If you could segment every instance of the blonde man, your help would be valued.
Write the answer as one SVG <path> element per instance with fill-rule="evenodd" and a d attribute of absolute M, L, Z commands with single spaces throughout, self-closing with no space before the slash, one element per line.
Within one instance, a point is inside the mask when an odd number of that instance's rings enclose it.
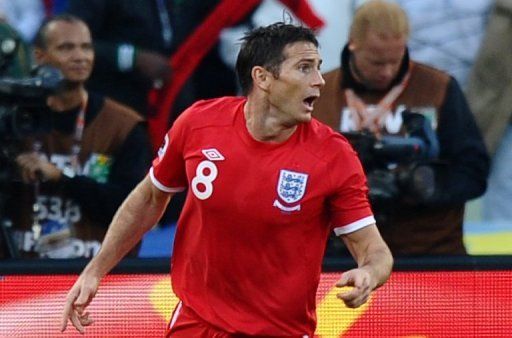
<path fill-rule="evenodd" d="M 366 2 L 357 9 L 350 31 L 349 42 L 342 51 L 341 67 L 324 75 L 326 84 L 316 105 L 314 115 L 336 130 L 347 133 L 369 133 L 381 141 L 390 140 L 389 135 L 406 142 L 415 141 L 424 148 L 424 154 L 413 161 L 402 163 L 400 159 L 380 159 L 371 149 L 364 152 L 357 148 L 369 177 L 370 195 L 375 213 L 383 236 L 395 255 L 446 254 L 465 254 L 462 226 L 465 202 L 481 195 L 485 192 L 489 165 L 489 159 L 483 142 L 465 98 L 457 81 L 449 75 L 439 70 L 410 60 L 407 45 L 409 34 L 409 21 L 403 9 L 395 3 L 377 0 Z M 413 170 L 421 165 L 421 171 Z"/>

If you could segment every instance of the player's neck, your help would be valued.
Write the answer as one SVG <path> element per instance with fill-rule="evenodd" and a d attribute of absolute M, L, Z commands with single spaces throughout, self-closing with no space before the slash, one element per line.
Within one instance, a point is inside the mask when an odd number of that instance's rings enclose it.
<path fill-rule="evenodd" d="M 279 118 L 279 114 L 273 113 L 271 107 L 267 104 L 263 104 L 249 99 L 244 107 L 244 116 L 247 129 L 254 139 L 261 142 L 276 143 L 281 143 L 286 141 L 290 137 L 291 137 L 297 128 L 297 124 L 287 125 L 283 123 L 282 119 Z"/>

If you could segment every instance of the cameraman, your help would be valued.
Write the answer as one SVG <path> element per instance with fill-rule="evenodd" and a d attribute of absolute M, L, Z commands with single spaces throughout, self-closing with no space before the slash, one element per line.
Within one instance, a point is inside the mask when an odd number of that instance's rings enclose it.
<path fill-rule="evenodd" d="M 143 119 L 134 111 L 112 100 L 85 90 L 84 84 L 91 74 L 94 58 L 94 53 L 89 29 L 82 20 L 70 15 L 61 15 L 50 19 L 42 25 L 35 39 L 34 55 L 38 65 L 48 65 L 58 68 L 64 76 L 62 89 L 48 98 L 47 103 L 51 110 L 53 130 L 39 138 L 33 137 L 26 140 L 26 151 L 16 157 L 23 183 L 12 191 L 12 206 L 7 208 L 14 225 L 14 239 L 21 257 L 38 257 L 61 258 L 91 257 L 97 253 L 108 225 L 116 209 L 131 190 L 145 175 L 151 159 L 150 146 Z"/>
<path fill-rule="evenodd" d="M 378 0 L 370 0 L 356 10 L 350 31 L 349 42 L 342 51 L 340 67 L 324 75 L 326 83 L 320 98 L 315 105 L 315 117 L 335 129 L 344 132 L 370 132 L 377 140 L 389 135 L 401 136 L 405 141 L 411 132 L 406 122 L 413 114 L 425 121 L 423 142 L 433 148 L 438 141 L 438 154 L 426 159 L 417 160 L 427 164 L 433 175 L 431 188 L 424 184 L 423 189 L 432 190 L 428 195 L 413 186 L 422 180 L 410 180 L 406 186 L 397 184 L 398 197 L 390 195 L 390 201 L 372 201 L 382 234 L 394 255 L 466 254 L 463 242 L 463 219 L 465 202 L 484 194 L 489 167 L 489 159 L 483 142 L 465 98 L 456 80 L 444 72 L 410 60 L 406 45 L 409 33 L 409 23 L 405 12 L 395 3 Z M 371 196 L 376 184 L 383 185 L 379 180 L 373 180 L 371 171 L 366 166 L 361 152 L 356 147 L 367 172 Z M 428 127 L 435 131 L 429 136 Z"/>

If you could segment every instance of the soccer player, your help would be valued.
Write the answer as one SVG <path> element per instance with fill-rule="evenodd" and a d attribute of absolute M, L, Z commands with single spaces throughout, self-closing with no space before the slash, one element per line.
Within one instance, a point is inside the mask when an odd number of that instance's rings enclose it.
<path fill-rule="evenodd" d="M 182 114 L 168 133 L 149 174 L 129 196 L 115 216 L 98 255 L 88 264 L 68 294 L 60 327 L 65 330 L 68 320 L 81 332 L 92 322 L 85 310 L 96 293 L 101 279 L 161 216 L 173 193 L 189 188 L 187 199 L 178 224 L 171 267 L 173 289 L 180 301 L 174 311 L 167 330 L 167 337 L 225 337 L 244 336 L 312 337 L 316 327 L 315 297 L 321 271 L 321 264 L 329 232 L 333 231 L 344 239 L 359 267 L 343 273 L 336 286 L 353 286 L 351 290 L 339 293 L 338 297 L 350 308 L 364 304 L 372 292 L 389 278 L 393 260 L 389 250 L 379 234 L 368 202 L 365 176 L 355 153 L 343 137 L 312 118 L 313 105 L 324 83 L 320 70 L 321 60 L 316 39 L 312 30 L 283 23 L 277 23 L 246 34 L 237 62 L 237 72 L 245 97 L 228 97 L 198 102 Z"/>

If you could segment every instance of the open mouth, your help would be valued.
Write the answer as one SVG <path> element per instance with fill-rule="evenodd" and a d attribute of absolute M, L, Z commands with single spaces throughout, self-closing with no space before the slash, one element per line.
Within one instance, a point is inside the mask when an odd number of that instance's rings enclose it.
<path fill-rule="evenodd" d="M 312 110 L 313 108 L 314 103 L 318 98 L 318 96 L 314 95 L 306 97 L 303 101 L 306 106 L 307 107 Z"/>

